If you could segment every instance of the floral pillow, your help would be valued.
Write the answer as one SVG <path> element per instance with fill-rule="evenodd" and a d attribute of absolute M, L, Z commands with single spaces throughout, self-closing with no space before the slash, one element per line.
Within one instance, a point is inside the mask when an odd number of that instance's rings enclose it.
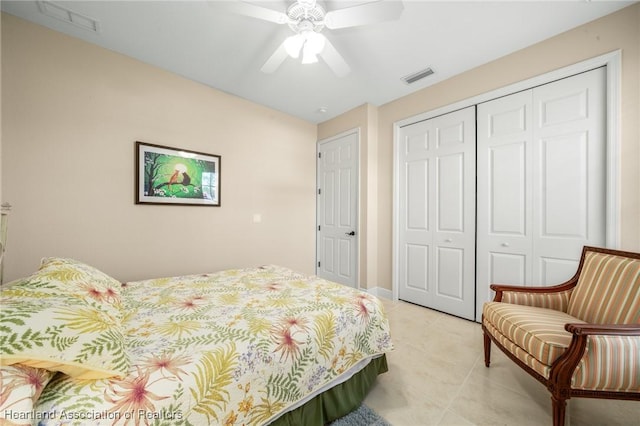
<path fill-rule="evenodd" d="M 38 277 L 44 278 L 61 282 L 77 291 L 78 295 L 84 295 L 100 301 L 116 305 L 119 310 L 120 298 L 120 294 L 122 286 L 120 282 L 93 267 L 73 259 L 51 257 L 42 259 L 40 268 L 37 273 Z"/>
<path fill-rule="evenodd" d="M 0 365 L 21 364 L 53 371 L 60 371 L 77 378 L 92 379 L 126 375 L 129 368 L 121 322 L 122 314 L 120 296 L 120 283 L 92 267 L 70 259 L 49 258 L 44 260 L 40 269 L 29 277 L 17 281 L 0 293 Z"/>
<path fill-rule="evenodd" d="M 14 425 L 23 424 L 30 424 L 29 415 L 32 411 L 35 403 L 38 399 L 44 388 L 54 375 L 56 373 L 46 370 L 27 366 L 17 365 L 0 367 L 0 424 Z"/>

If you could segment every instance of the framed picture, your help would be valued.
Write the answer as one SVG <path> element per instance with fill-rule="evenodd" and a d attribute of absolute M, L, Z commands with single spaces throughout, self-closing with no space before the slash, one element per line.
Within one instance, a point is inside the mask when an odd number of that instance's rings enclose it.
<path fill-rule="evenodd" d="M 220 206 L 220 175 L 221 159 L 220 155 L 215 155 L 141 142 L 135 142 L 136 172 L 136 204 L 198 205 L 203 206 Z"/>

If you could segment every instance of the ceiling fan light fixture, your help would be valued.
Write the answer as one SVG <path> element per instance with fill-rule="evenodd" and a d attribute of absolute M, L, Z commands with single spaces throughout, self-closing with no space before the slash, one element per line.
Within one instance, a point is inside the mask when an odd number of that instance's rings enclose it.
<path fill-rule="evenodd" d="M 284 43 L 284 47 L 288 55 L 293 58 L 298 58 L 305 42 L 305 40 L 303 36 L 299 34 L 294 34 L 296 35 L 291 36 L 286 39 Z"/>
<path fill-rule="evenodd" d="M 402 1 L 398 0 L 376 1 L 366 1 L 361 4 L 340 8 L 326 12 L 317 0 L 288 0 L 289 5 L 284 12 L 261 6 L 245 0 L 236 0 L 227 2 L 231 6 L 231 10 L 250 17 L 279 24 L 286 24 L 292 31 L 294 36 L 283 41 L 266 61 L 260 70 L 266 73 L 272 73 L 289 57 L 298 58 L 302 52 L 304 64 L 317 62 L 320 55 L 330 69 L 339 77 L 344 77 L 350 72 L 350 68 L 342 56 L 329 40 L 320 33 L 325 29 L 337 29 L 355 27 L 373 24 L 398 19 L 404 8 Z"/>
<path fill-rule="evenodd" d="M 317 55 L 323 51 L 325 44 L 325 40 L 324 36 L 319 33 L 312 31 L 308 31 L 303 34 L 305 40 L 304 45 L 304 50 L 305 52 L 309 51 L 310 54 Z"/>
<path fill-rule="evenodd" d="M 310 64 L 317 63 L 318 61 L 317 55 L 309 50 L 305 48 L 303 51 L 302 64 Z"/>

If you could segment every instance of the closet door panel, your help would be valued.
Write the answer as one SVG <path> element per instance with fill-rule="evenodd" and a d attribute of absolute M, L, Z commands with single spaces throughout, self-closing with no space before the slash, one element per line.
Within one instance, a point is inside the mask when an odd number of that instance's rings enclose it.
<path fill-rule="evenodd" d="M 574 274 L 584 245 L 605 245 L 605 215 L 606 198 L 605 69 L 598 69 L 478 105 L 478 154 L 477 175 L 478 183 L 477 282 L 477 313 L 483 304 L 494 297 L 488 286 L 492 283 L 505 283 L 527 285 L 555 285 L 563 282 Z"/>
<path fill-rule="evenodd" d="M 544 286 L 550 286 L 558 284 L 565 281 L 573 276 L 577 269 L 577 261 L 574 259 L 560 258 L 540 257 L 537 262 L 538 270 L 535 274 L 539 277 L 538 282 Z"/>
<path fill-rule="evenodd" d="M 432 164 L 434 160 L 430 150 L 435 139 L 433 126 L 428 122 L 421 122 L 402 130 L 399 155 L 403 159 L 401 173 L 400 205 L 405 207 L 400 213 L 399 227 L 402 238 L 399 245 L 399 270 L 398 278 L 401 291 L 405 298 L 419 304 L 425 304 L 432 299 L 432 289 L 434 285 L 430 279 L 432 259 L 432 241 L 433 237 L 432 226 L 432 202 L 430 195 L 433 191 Z"/>
<path fill-rule="evenodd" d="M 511 143 L 507 143 L 488 147 L 488 185 L 487 189 L 490 199 L 488 223 L 490 234 L 500 236 L 526 237 L 527 233 L 526 200 L 527 191 L 526 190 L 527 182 L 525 178 L 527 168 L 526 163 L 526 141 L 515 141 Z"/>
<path fill-rule="evenodd" d="M 405 286 L 412 292 L 424 293 L 425 294 L 429 292 L 428 280 L 429 272 L 429 249 L 428 245 L 420 244 L 406 244 L 405 249 L 406 251 L 405 256 L 406 262 L 404 265 L 406 271 Z"/>
<path fill-rule="evenodd" d="M 399 198 L 398 243 L 398 279 L 400 299 L 408 301 L 470 319 L 475 318 L 475 107 L 465 109 L 401 128 L 398 153 Z"/>
<path fill-rule="evenodd" d="M 436 285 L 437 293 L 438 297 L 448 299 L 459 302 L 464 302 L 465 293 L 464 284 L 464 274 L 465 254 L 463 249 L 444 247 L 439 247 L 437 254 Z"/>
<path fill-rule="evenodd" d="M 526 91 L 478 105 L 477 114 L 478 129 L 477 138 L 477 262 L 476 272 L 478 320 L 484 303 L 494 297 L 489 285 L 493 283 L 528 284 L 532 266 L 531 229 L 531 160 L 533 148 L 532 131 L 532 91 Z"/>
<path fill-rule="evenodd" d="M 464 232 L 464 195 L 465 189 L 463 184 L 464 180 L 464 156 L 460 153 L 450 155 L 442 156 L 437 159 L 437 196 L 438 200 L 437 204 L 438 208 L 437 213 L 437 231 L 447 233 L 449 232 L 458 233 Z"/>
<path fill-rule="evenodd" d="M 406 237 L 405 256 L 406 262 L 404 266 L 406 287 L 413 293 L 423 293 L 418 297 L 421 299 L 427 297 L 430 291 L 428 276 L 429 272 L 430 244 L 431 239 L 429 210 L 430 206 L 428 195 L 430 161 L 425 159 L 414 150 L 414 154 L 420 158 L 407 162 L 406 189 L 406 202 L 407 206 L 405 222 L 406 226 L 405 233 Z"/>
<path fill-rule="evenodd" d="M 534 123 L 533 132 L 536 150 L 532 166 L 536 175 L 533 190 L 535 199 L 540 201 L 533 208 L 533 256 L 535 260 L 532 281 L 544 285 L 553 285 L 564 281 L 574 274 L 584 245 L 604 245 L 606 241 L 605 194 L 606 137 L 605 126 L 605 69 L 601 68 L 538 87 L 533 91 L 534 113 Z"/>
<path fill-rule="evenodd" d="M 407 162 L 406 190 L 407 208 L 407 215 L 406 222 L 408 230 L 420 232 L 429 232 L 429 218 L 428 214 L 429 206 L 428 192 L 429 180 L 429 160 L 416 160 Z"/>
<path fill-rule="evenodd" d="M 527 270 L 526 266 L 527 262 L 527 256 L 520 254 L 507 254 L 494 252 L 488 258 L 489 262 L 488 266 L 489 270 L 490 283 L 515 284 L 519 284 L 524 285 Z"/>
<path fill-rule="evenodd" d="M 565 135 L 553 138 L 548 138 L 540 141 L 540 213 L 541 221 L 539 230 L 541 238 L 569 238 L 582 240 L 587 238 L 588 210 L 588 163 L 586 133 L 582 132 L 577 134 Z M 556 184 L 562 181 L 562 185 Z"/>
<path fill-rule="evenodd" d="M 474 319 L 475 299 L 475 153 L 475 108 L 471 107 L 432 119 L 435 128 L 436 142 L 434 153 L 436 159 L 435 188 L 431 195 L 434 200 L 434 212 L 436 220 L 433 243 L 436 257 L 433 264 L 431 279 L 435 284 L 435 292 L 430 307 L 469 319 Z"/>

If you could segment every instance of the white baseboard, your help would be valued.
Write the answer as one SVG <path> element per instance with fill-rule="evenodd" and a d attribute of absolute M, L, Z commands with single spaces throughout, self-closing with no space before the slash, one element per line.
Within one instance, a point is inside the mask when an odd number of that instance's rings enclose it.
<path fill-rule="evenodd" d="M 365 289 L 366 292 L 375 296 L 391 300 L 393 299 L 393 294 L 391 290 L 379 287 L 375 287 L 373 288 Z"/>

